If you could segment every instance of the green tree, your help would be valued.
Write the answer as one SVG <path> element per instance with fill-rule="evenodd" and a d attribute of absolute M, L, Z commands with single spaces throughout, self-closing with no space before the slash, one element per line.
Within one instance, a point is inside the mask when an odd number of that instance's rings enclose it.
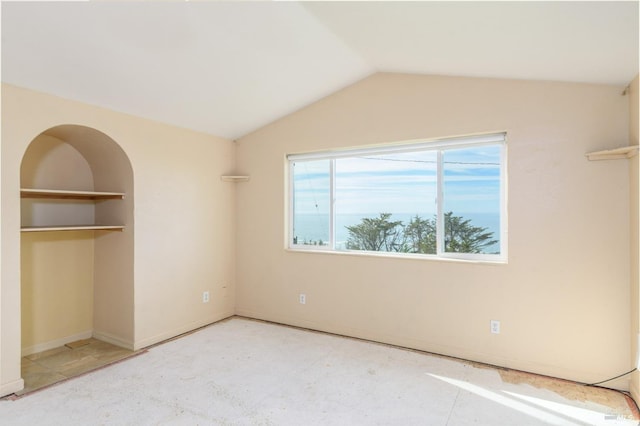
<path fill-rule="evenodd" d="M 445 231 L 444 240 L 445 252 L 472 253 L 482 253 L 485 248 L 498 242 L 493 238 L 493 232 L 488 232 L 487 228 L 474 226 L 471 225 L 471 220 L 458 216 L 453 216 L 452 211 L 445 214 Z"/>
<path fill-rule="evenodd" d="M 382 213 L 376 218 L 363 218 L 360 224 L 345 227 L 349 230 L 349 235 L 346 245 L 346 249 L 359 250 L 399 252 L 431 254 L 436 254 L 436 218 L 428 219 L 421 218 L 417 215 L 412 218 L 406 226 L 400 221 L 391 221 L 391 213 Z M 444 214 L 445 229 L 444 234 L 444 252 L 473 253 L 484 253 L 486 248 L 498 242 L 493 237 L 493 232 L 488 231 L 486 227 L 473 226 L 470 219 L 459 216 L 454 216 L 452 211 Z"/>
<path fill-rule="evenodd" d="M 423 219 L 416 214 L 404 228 L 404 237 L 405 245 L 403 251 L 411 253 L 436 254 L 436 223 L 435 219 Z"/>
<path fill-rule="evenodd" d="M 402 245 L 402 221 L 390 221 L 391 213 L 380 213 L 379 217 L 375 218 L 363 218 L 360 224 L 345 227 L 349 230 L 349 237 L 346 244 L 346 248 L 354 250 L 381 251 L 398 251 Z"/>

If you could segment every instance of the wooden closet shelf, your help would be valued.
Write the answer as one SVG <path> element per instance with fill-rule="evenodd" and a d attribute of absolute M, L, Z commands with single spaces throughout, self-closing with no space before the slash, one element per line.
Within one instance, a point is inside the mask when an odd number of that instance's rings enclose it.
<path fill-rule="evenodd" d="M 39 232 L 62 231 L 68 231 L 91 230 L 124 231 L 124 225 L 99 225 L 62 225 L 56 226 L 52 225 L 42 226 L 24 226 L 21 228 L 21 232 Z"/>
<path fill-rule="evenodd" d="M 20 190 L 21 198 L 35 198 L 58 199 L 96 200 L 117 199 L 123 199 L 125 195 L 124 193 L 114 192 L 83 191 L 63 190 L 39 189 L 33 189 L 23 188 Z"/>

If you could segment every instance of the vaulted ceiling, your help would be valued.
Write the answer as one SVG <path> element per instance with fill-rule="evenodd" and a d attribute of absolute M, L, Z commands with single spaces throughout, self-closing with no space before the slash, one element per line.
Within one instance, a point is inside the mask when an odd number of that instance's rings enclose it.
<path fill-rule="evenodd" d="M 626 86 L 638 72 L 638 1 L 603 2 L 2 2 L 2 81 L 103 107 L 232 139 L 237 138 L 376 72 L 395 72 L 600 83 Z"/>

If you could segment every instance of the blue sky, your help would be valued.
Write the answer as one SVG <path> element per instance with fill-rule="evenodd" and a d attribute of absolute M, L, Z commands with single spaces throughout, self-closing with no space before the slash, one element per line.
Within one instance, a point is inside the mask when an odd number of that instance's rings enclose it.
<path fill-rule="evenodd" d="M 358 214 L 387 212 L 397 214 L 419 214 L 430 217 L 436 210 L 436 166 L 437 154 L 433 151 L 372 155 L 353 158 L 340 158 L 336 160 L 336 214 Z M 444 152 L 444 171 L 445 211 L 464 213 L 499 213 L 500 199 L 500 146 L 482 146 L 473 148 L 449 150 Z M 298 214 L 318 213 L 329 214 L 329 160 L 297 161 L 294 168 L 295 210 Z"/>

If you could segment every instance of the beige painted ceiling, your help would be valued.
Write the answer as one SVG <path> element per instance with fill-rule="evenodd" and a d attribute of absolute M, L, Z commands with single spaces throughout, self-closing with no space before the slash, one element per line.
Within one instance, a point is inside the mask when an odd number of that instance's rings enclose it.
<path fill-rule="evenodd" d="M 638 74 L 638 2 L 267 2 L 2 2 L 2 81 L 231 139 L 235 139 L 375 72 L 394 72 L 603 83 L 624 87 Z"/>

